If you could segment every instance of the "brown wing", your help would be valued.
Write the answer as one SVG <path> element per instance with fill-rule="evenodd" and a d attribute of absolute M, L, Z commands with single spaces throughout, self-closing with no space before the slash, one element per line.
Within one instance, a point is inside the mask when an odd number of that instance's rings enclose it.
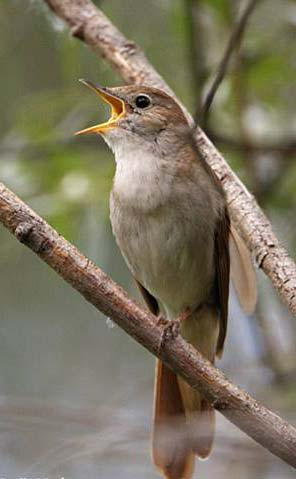
<path fill-rule="evenodd" d="M 220 356 L 222 355 L 225 338 L 226 337 L 228 313 L 229 288 L 230 270 L 229 240 L 230 224 L 229 216 L 226 208 L 217 223 L 215 237 L 215 254 L 216 272 L 218 303 L 220 314 L 220 327 L 217 348 L 217 355 Z"/>
<path fill-rule="evenodd" d="M 257 292 L 256 277 L 252 262 L 250 253 L 241 237 L 232 224 L 231 225 L 229 242 L 230 250 L 230 274 L 241 305 L 243 310 L 247 314 L 252 314 L 255 310 L 257 299 Z"/>

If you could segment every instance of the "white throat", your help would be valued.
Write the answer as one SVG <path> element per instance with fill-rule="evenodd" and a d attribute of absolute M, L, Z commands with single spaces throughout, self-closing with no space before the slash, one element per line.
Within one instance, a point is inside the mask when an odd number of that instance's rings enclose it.
<path fill-rule="evenodd" d="M 143 210 L 149 210 L 157 208 L 163 202 L 164 198 L 168 192 L 163 190 L 163 185 L 166 184 L 166 191 L 170 185 L 166 182 L 162 181 L 163 171 L 161 167 L 162 158 L 156 144 L 152 144 L 144 141 L 128 141 L 128 139 L 122 137 L 120 141 L 112 142 L 111 148 L 114 151 L 116 163 L 116 170 L 113 190 L 123 203 L 127 205 L 137 207 Z"/>

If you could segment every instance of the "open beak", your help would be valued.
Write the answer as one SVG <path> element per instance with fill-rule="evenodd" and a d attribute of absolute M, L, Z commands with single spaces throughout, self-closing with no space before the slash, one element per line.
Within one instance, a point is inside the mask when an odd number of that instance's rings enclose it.
<path fill-rule="evenodd" d="M 103 133 L 107 131 L 116 127 L 118 120 L 125 116 L 126 112 L 125 102 L 113 94 L 111 94 L 105 87 L 98 86 L 87 80 L 82 79 L 78 81 L 80 81 L 95 92 L 97 94 L 109 105 L 111 106 L 111 117 L 107 122 L 96 125 L 79 131 L 74 134 L 79 135 L 93 133 Z"/>

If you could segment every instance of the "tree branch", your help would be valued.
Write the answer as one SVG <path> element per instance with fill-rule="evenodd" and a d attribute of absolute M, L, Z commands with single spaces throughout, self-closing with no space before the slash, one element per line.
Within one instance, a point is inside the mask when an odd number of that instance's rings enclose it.
<path fill-rule="evenodd" d="M 61 236 L 0 182 L 0 221 L 23 243 L 31 249 L 87 300 L 103 313 L 111 318 L 132 337 L 152 353 L 160 358 L 171 368 L 185 379 L 192 387 L 196 388 L 227 418 L 268 450 L 292 466 L 296 468 L 296 429 L 281 418 L 257 402 L 245 392 L 231 382 L 194 348 L 185 341 L 180 335 L 174 339 L 162 341 L 163 328 L 152 314 L 142 309 L 128 297 L 127 293 L 113 281 L 108 276 Z"/>
<path fill-rule="evenodd" d="M 229 66 L 233 53 L 239 46 L 243 35 L 247 25 L 248 20 L 251 14 L 260 0 L 249 0 L 248 4 L 246 5 L 245 9 L 235 25 L 230 36 L 225 52 L 217 69 L 217 71 L 212 84 L 206 96 L 203 107 L 203 121 L 205 122 L 206 117 L 208 113 L 217 91 L 220 85 L 224 78 Z"/>
<path fill-rule="evenodd" d="M 190 68 L 192 80 L 192 84 L 194 95 L 194 100 L 196 107 L 196 112 L 195 117 L 199 119 L 199 124 L 202 126 L 201 120 L 203 119 L 202 110 L 202 94 L 207 75 L 206 54 L 207 56 L 206 47 L 207 43 L 204 38 L 204 28 L 202 16 L 202 0 L 184 0 L 184 10 L 186 17 L 186 25 L 188 33 L 187 47 L 190 64 Z"/>
<path fill-rule="evenodd" d="M 198 126 L 195 133 L 198 146 L 203 155 L 220 179 L 227 194 L 228 205 L 231 217 L 254 256 L 258 265 L 270 279 L 281 298 L 293 314 L 296 314 L 296 265 L 287 252 L 279 243 L 272 230 L 271 225 L 253 197 L 230 168 L 225 160 Z M 89 0 L 44 0 L 54 12 L 70 26 L 72 34 L 84 41 L 98 54 L 109 61 L 127 83 L 144 84 L 159 87 L 176 98 L 172 91 L 151 65 L 140 49 L 132 42 L 126 39 L 99 9 Z M 183 106 L 188 118 L 192 122 L 192 118 Z"/>

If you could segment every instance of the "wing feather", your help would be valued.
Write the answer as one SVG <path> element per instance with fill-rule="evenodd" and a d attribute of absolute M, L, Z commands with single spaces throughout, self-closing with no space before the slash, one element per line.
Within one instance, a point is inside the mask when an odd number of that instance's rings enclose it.
<path fill-rule="evenodd" d="M 229 289 L 230 266 L 229 243 L 230 220 L 226 206 L 217 223 L 215 238 L 215 252 L 216 274 L 218 301 L 218 305 L 220 312 L 220 327 L 217 348 L 217 355 L 221 357 L 227 330 L 228 311 Z"/>
<path fill-rule="evenodd" d="M 231 225 L 229 242 L 230 244 L 230 274 L 241 305 L 246 314 L 250 314 L 254 312 L 256 306 L 257 298 L 256 275 L 252 263 L 250 254 L 244 242 L 233 225 Z"/>

